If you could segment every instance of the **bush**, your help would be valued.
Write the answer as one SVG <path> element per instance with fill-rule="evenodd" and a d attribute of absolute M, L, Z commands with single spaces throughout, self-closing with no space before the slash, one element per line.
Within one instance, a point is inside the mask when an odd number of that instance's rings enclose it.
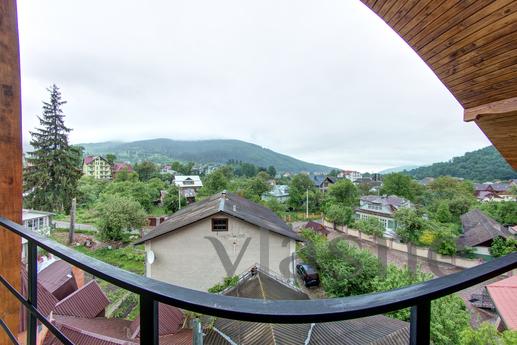
<path fill-rule="evenodd" d="M 355 222 L 355 227 L 362 232 L 366 234 L 378 237 L 382 237 L 384 234 L 385 229 L 384 226 L 377 218 L 373 217 L 370 217 L 366 220 L 360 220 Z"/>
<path fill-rule="evenodd" d="M 232 287 L 237 285 L 239 278 L 238 276 L 232 276 L 230 277 L 226 277 L 224 278 L 222 283 L 218 283 L 216 284 L 212 287 L 208 289 L 208 292 L 213 293 L 219 293 L 223 291 L 229 287 Z"/>
<path fill-rule="evenodd" d="M 350 225 L 353 218 L 353 212 L 351 207 L 339 205 L 338 204 L 334 204 L 327 208 L 326 217 L 329 221 L 333 222 L 338 225 Z"/>
<path fill-rule="evenodd" d="M 117 195 L 109 195 L 104 198 L 104 200 L 98 203 L 96 209 L 98 216 L 97 226 L 101 235 L 102 239 L 107 240 L 119 241 L 124 239 L 124 235 L 134 228 L 138 228 L 144 226 L 146 223 L 146 213 L 139 203 L 128 197 Z"/>
<path fill-rule="evenodd" d="M 505 239 L 501 237 L 497 237 L 493 242 L 491 247 L 490 250 L 490 254 L 494 257 L 498 257 L 506 255 L 511 253 L 517 251 L 517 240 L 512 238 L 509 238 Z"/>

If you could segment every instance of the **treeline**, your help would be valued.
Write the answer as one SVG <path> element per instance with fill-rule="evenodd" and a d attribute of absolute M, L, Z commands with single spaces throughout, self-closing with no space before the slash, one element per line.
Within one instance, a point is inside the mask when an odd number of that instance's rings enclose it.
<path fill-rule="evenodd" d="M 459 157 L 455 157 L 447 162 L 436 163 L 429 166 L 421 167 L 405 172 L 415 178 L 420 179 L 427 177 L 452 176 L 467 179 L 478 182 L 513 179 L 517 179 L 517 173 L 504 159 L 494 146 L 489 146 L 482 149 L 467 153 Z"/>

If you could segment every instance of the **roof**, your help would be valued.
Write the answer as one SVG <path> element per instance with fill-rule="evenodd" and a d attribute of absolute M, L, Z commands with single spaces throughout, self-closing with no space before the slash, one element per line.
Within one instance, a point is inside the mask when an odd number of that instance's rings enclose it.
<path fill-rule="evenodd" d="M 176 175 L 174 178 L 174 182 L 176 186 L 181 187 L 185 186 L 186 187 L 202 187 L 203 185 L 201 180 L 199 176 L 197 175 L 187 175 L 189 176 Z M 186 184 L 187 181 L 192 181 L 192 184 Z"/>
<path fill-rule="evenodd" d="M 507 238 L 513 235 L 503 226 L 479 210 L 475 209 L 464 214 L 460 217 L 461 219 L 463 229 L 463 233 L 457 240 L 458 245 L 471 247 L 479 245 L 490 240 L 492 240 L 499 236 Z"/>
<path fill-rule="evenodd" d="M 22 216 L 23 221 L 31 219 L 34 219 L 54 215 L 54 213 L 42 211 L 27 209 L 23 209 Z"/>
<path fill-rule="evenodd" d="M 110 302 L 95 280 L 93 280 L 88 283 L 65 298 L 57 303 L 55 309 L 55 314 L 85 318 L 94 318 L 101 315 Z"/>
<path fill-rule="evenodd" d="M 72 270 L 72 266 L 67 262 L 63 260 L 56 260 L 39 272 L 38 273 L 38 281 L 51 293 L 59 300 L 60 300 L 77 290 L 77 285 Z"/>
<path fill-rule="evenodd" d="M 512 277 L 487 285 L 487 290 L 495 306 L 497 311 L 507 328 L 513 330 L 517 330 L 517 276 L 512 276 Z"/>
<path fill-rule="evenodd" d="M 160 336 L 172 334 L 177 333 L 181 329 L 183 324 L 184 316 L 183 312 L 179 309 L 173 306 L 168 305 L 161 303 L 158 304 L 159 314 L 159 319 L 158 330 Z M 131 322 L 130 329 L 133 337 L 138 337 L 140 332 L 140 315 L 135 320 Z"/>
<path fill-rule="evenodd" d="M 278 197 L 289 196 L 289 186 L 287 185 L 274 185 L 271 190 L 266 194 L 269 194 L 271 196 Z"/>
<path fill-rule="evenodd" d="M 303 228 L 311 229 L 315 231 L 316 232 L 326 235 L 328 235 L 330 232 L 324 225 L 313 221 L 310 221 L 304 225 Z"/>
<path fill-rule="evenodd" d="M 506 183 L 486 183 L 482 184 L 475 184 L 475 188 L 476 192 L 485 191 L 505 192 L 506 191 L 510 188 L 510 184 Z"/>
<path fill-rule="evenodd" d="M 268 208 L 248 200 L 233 193 L 221 192 L 201 201 L 193 203 L 170 216 L 167 220 L 155 228 L 134 244 L 140 244 L 191 224 L 211 216 L 221 213 L 229 215 L 260 227 L 295 240 L 302 241 L 300 237 L 280 218 Z"/>
<path fill-rule="evenodd" d="M 238 344 L 256 345 L 269 344 L 298 344 L 319 345 L 347 344 L 396 345 L 407 345 L 409 338 L 409 324 L 400 320 L 392 319 L 382 315 L 335 322 L 311 324 L 272 324 L 241 321 L 219 318 L 214 322 L 214 327 Z M 297 300 L 309 299 L 306 294 L 277 280 L 259 269 L 256 275 L 246 275 L 234 289 L 227 290 L 226 295 L 269 300 L 280 300 L 284 299 Z M 213 343 L 205 340 L 205 344 L 209 345 Z"/>
<path fill-rule="evenodd" d="M 133 169 L 131 165 L 126 163 L 114 163 L 112 169 L 114 172 L 118 172 L 127 169 L 128 172 L 132 172 L 133 170 Z"/>
<path fill-rule="evenodd" d="M 100 159 L 106 161 L 104 162 L 108 162 L 104 157 L 100 156 L 85 156 L 83 162 L 84 164 L 88 165 L 90 164 L 97 159 Z"/>
<path fill-rule="evenodd" d="M 407 199 L 393 195 L 388 196 L 368 195 L 360 198 L 360 200 L 365 202 L 381 204 L 391 206 L 397 209 L 409 203 Z"/>

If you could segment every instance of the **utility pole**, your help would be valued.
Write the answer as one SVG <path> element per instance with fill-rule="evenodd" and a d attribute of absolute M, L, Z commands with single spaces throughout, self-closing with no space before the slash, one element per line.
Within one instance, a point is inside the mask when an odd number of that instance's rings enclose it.
<path fill-rule="evenodd" d="M 178 188 L 178 201 L 179 209 L 181 209 L 181 190 L 182 189 Z"/>
<path fill-rule="evenodd" d="M 306 218 L 308 221 L 309 215 L 309 189 L 307 189 L 306 196 Z"/>
<path fill-rule="evenodd" d="M 70 225 L 69 230 L 68 245 L 72 245 L 74 241 L 75 228 L 76 218 L 76 199 L 75 196 L 72 200 L 70 215 Z"/>

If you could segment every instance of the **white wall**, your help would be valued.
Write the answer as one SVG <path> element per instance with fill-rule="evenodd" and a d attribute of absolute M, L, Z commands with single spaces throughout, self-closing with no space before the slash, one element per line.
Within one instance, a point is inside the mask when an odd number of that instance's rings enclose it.
<path fill-rule="evenodd" d="M 294 241 L 288 238 L 232 217 L 224 215 L 213 216 L 228 218 L 229 232 L 212 232 L 211 227 L 211 218 L 205 219 L 152 240 L 145 243 L 146 251 L 151 250 L 155 253 L 155 260 L 153 264 L 146 263 L 146 275 L 155 279 L 190 288 L 205 291 L 230 274 L 238 275 L 256 263 L 269 267 L 272 271 L 283 274 L 286 279 L 290 278 L 289 273 L 291 255 L 294 251 Z M 240 262 L 233 272 L 227 272 L 212 242 L 205 237 L 210 237 L 224 247 L 223 258 L 226 254 L 233 268 L 238 256 L 249 237 L 249 243 Z M 280 264 L 285 258 L 287 271 L 280 272 Z M 270 248 L 263 251 L 261 256 L 261 241 L 263 247 Z"/>

